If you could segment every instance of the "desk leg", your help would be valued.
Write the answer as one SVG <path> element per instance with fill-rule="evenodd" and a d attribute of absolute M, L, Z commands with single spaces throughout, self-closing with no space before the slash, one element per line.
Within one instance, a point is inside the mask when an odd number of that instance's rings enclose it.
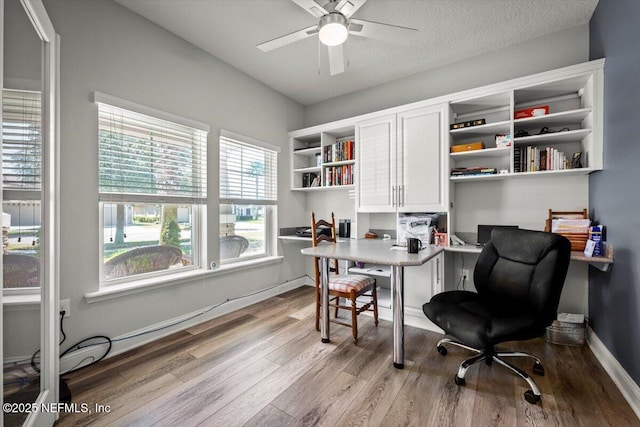
<path fill-rule="evenodd" d="M 329 258 L 320 258 L 321 268 L 321 341 L 324 343 L 330 343 L 329 320 Z"/>
<path fill-rule="evenodd" d="M 403 369 L 404 365 L 404 283 L 403 272 L 404 268 L 401 266 L 392 266 L 392 275 L 391 277 L 393 289 L 393 364 L 395 368 Z"/>

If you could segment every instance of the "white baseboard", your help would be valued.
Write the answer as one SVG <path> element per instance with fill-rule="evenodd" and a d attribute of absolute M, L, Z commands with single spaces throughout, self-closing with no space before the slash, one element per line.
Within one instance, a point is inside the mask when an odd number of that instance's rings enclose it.
<path fill-rule="evenodd" d="M 587 329 L 587 341 L 590 349 L 602 365 L 605 370 L 621 392 L 636 414 L 640 419 L 640 388 L 629 375 L 597 336 L 589 326 Z"/>
<path fill-rule="evenodd" d="M 308 283 L 308 277 L 304 276 L 281 284 L 267 290 L 229 301 L 214 308 L 208 307 L 174 318 L 113 338 L 112 348 L 107 357 L 111 357 L 156 340 L 160 338 L 221 316 L 304 285 Z M 84 366 L 98 359 L 105 351 L 108 344 L 87 347 L 71 353 L 61 358 L 59 369 L 61 373 Z"/>

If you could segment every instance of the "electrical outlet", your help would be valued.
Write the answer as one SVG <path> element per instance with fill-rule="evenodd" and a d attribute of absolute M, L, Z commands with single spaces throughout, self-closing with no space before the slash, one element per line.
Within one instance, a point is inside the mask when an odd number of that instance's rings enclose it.
<path fill-rule="evenodd" d="M 70 317 L 70 299 L 60 300 L 60 306 L 59 310 L 60 312 L 65 311 L 64 318 L 66 318 Z"/>
<path fill-rule="evenodd" d="M 463 280 L 465 280 L 469 279 L 469 270 L 467 269 L 462 269 L 462 276 Z"/>

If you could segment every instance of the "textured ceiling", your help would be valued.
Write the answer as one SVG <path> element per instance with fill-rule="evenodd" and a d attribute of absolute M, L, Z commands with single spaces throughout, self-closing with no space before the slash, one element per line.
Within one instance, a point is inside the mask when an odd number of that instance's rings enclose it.
<path fill-rule="evenodd" d="M 347 42 L 348 67 L 345 73 L 329 76 L 324 50 L 320 62 L 317 37 L 312 37 L 267 53 L 258 50 L 255 46 L 264 41 L 316 24 L 318 20 L 290 0 L 114 0 L 258 80 L 304 105 L 308 105 L 337 96 L 374 86 L 513 44 L 572 27 L 588 23 L 599 0 L 369 0 L 355 14 L 353 18 L 415 28 L 419 30 L 407 45 L 350 36 Z"/>

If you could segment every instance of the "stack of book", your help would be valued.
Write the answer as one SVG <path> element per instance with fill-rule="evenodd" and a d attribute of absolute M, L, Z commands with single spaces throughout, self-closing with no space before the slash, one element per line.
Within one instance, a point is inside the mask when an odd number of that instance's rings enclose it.
<path fill-rule="evenodd" d="M 564 153 L 552 147 L 541 148 L 530 146 L 526 147 L 523 146 L 514 148 L 514 172 L 532 172 L 550 170 L 560 170 L 569 169 L 569 160 Z"/>
<path fill-rule="evenodd" d="M 325 168 L 325 182 L 327 186 L 350 185 L 354 183 L 354 178 L 353 165 L 345 165 L 339 166 L 329 167 Z"/>
<path fill-rule="evenodd" d="M 451 171 L 451 176 L 462 176 L 483 175 L 492 175 L 497 173 L 497 169 L 488 167 L 468 167 L 464 168 L 453 168 Z"/>
<path fill-rule="evenodd" d="M 323 161 L 326 163 L 338 162 L 352 160 L 355 158 L 355 144 L 353 140 L 347 140 L 338 142 L 329 146 L 324 146 L 323 157 Z"/>

